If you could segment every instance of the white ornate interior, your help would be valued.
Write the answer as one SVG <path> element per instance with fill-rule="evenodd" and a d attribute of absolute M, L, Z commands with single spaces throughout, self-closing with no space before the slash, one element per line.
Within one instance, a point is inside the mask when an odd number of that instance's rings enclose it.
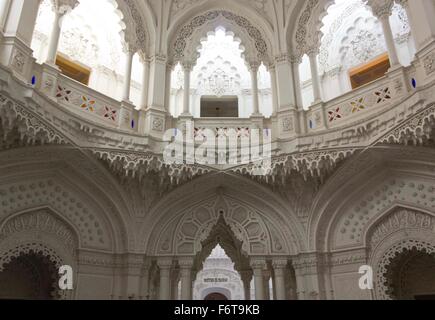
<path fill-rule="evenodd" d="M 223 298 L 241 300 L 427 299 L 434 298 L 435 230 L 435 0 L 0 0 L 0 284 L 0 298 L 49 299 L 127 299 L 150 300 Z M 185 132 L 192 122 L 197 145 L 208 128 L 217 140 L 227 137 L 233 128 L 240 139 L 259 129 L 269 129 L 272 146 L 271 170 L 257 176 L 258 164 L 169 164 L 164 161 L 165 132 Z M 238 117 L 201 117 L 202 100 L 222 101 L 230 97 L 238 100 Z M 388 57 L 389 71 L 352 90 L 351 71 L 366 70 L 374 60 L 384 56 Z M 88 86 L 65 75 L 56 64 L 57 57 L 64 57 L 72 65 L 90 70 Z M 74 290 L 63 291 L 56 287 L 59 266 L 70 265 L 74 271 Z M 359 288 L 359 267 L 369 264 L 374 270 L 374 290 Z"/>

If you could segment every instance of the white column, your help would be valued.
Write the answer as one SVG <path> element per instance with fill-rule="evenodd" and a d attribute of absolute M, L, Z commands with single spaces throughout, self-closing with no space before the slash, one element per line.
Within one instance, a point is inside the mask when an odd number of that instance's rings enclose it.
<path fill-rule="evenodd" d="M 265 300 L 266 294 L 265 296 L 264 279 L 264 271 L 266 268 L 266 262 L 262 260 L 253 260 L 255 261 L 251 262 L 251 266 L 253 270 L 254 278 L 255 292 L 255 296 L 256 300 Z"/>
<path fill-rule="evenodd" d="M 171 295 L 171 275 L 172 261 L 170 260 L 160 260 L 159 259 L 158 264 L 160 271 L 160 300 L 170 300 Z"/>
<path fill-rule="evenodd" d="M 183 116 L 189 116 L 191 115 L 190 108 L 190 92 L 191 72 L 193 68 L 193 64 L 189 62 L 184 62 L 182 65 L 184 72 L 184 80 L 183 111 Z"/>
<path fill-rule="evenodd" d="M 180 274 L 178 270 L 173 270 L 172 274 L 171 285 L 171 300 L 178 301 L 176 300 L 180 300 L 179 292 L 178 287 L 179 289 Z"/>
<path fill-rule="evenodd" d="M 257 62 L 252 62 L 250 63 L 249 64 L 249 68 L 251 76 L 252 91 L 253 99 L 253 112 L 252 116 L 256 116 L 260 115 L 259 100 L 258 79 L 258 72 L 260 64 Z"/>
<path fill-rule="evenodd" d="M 252 271 L 248 270 L 244 271 L 239 272 L 243 283 L 245 300 L 248 301 L 252 300 L 251 299 L 251 287 L 252 275 L 253 277 Z"/>
<path fill-rule="evenodd" d="M 312 82 L 314 97 L 314 104 L 318 103 L 322 100 L 321 97 L 321 92 L 320 79 L 318 71 L 317 50 L 318 49 L 313 49 L 308 52 L 308 54 L 310 62 L 310 66 L 312 78 Z"/>
<path fill-rule="evenodd" d="M 126 51 L 126 63 L 125 70 L 124 83 L 122 100 L 125 101 L 130 101 L 131 84 L 131 80 L 132 70 L 133 59 L 135 52 L 132 48 L 127 48 Z"/>
<path fill-rule="evenodd" d="M 192 274 L 193 260 L 180 260 L 179 262 L 181 277 L 181 300 L 192 300 Z"/>
<path fill-rule="evenodd" d="M 166 66 L 165 83 L 165 107 L 167 112 L 170 113 L 171 95 L 172 74 L 173 68 L 173 64 L 168 62 Z"/>
<path fill-rule="evenodd" d="M 69 12 L 79 4 L 78 0 L 55 0 L 53 8 L 55 15 L 51 33 L 48 51 L 46 63 L 50 64 L 55 64 L 61 33 L 63 20 L 66 14 Z"/>
<path fill-rule="evenodd" d="M 148 97 L 149 87 L 150 67 L 150 62 L 148 58 L 146 57 L 141 57 L 141 61 L 143 65 L 143 75 L 142 82 L 141 103 L 141 108 L 142 110 L 146 110 L 148 106 Z"/>
<path fill-rule="evenodd" d="M 277 260 L 272 263 L 274 271 L 274 280 L 276 299 L 279 300 L 286 300 L 285 276 L 285 269 L 287 266 L 288 262 L 285 260 Z"/>
<path fill-rule="evenodd" d="M 11 0 L 0 0 L 0 28 L 2 32 L 4 29 L 4 25 L 5 25 L 9 10 Z"/>
<path fill-rule="evenodd" d="M 64 15 L 64 13 L 60 13 L 58 9 L 54 9 L 54 11 L 55 15 L 50 38 L 48 50 L 47 58 L 46 62 L 49 64 L 55 64 L 58 48 L 61 32 L 62 23 L 62 19 Z"/>
<path fill-rule="evenodd" d="M 379 18 L 381 22 L 388 51 L 391 64 L 392 67 L 396 66 L 400 64 L 399 61 L 397 51 L 395 45 L 394 38 L 391 27 L 390 22 L 389 15 L 385 14 Z"/>
<path fill-rule="evenodd" d="M 278 109 L 278 97 L 277 80 L 277 76 L 276 69 L 275 65 L 273 65 L 269 67 L 269 71 L 271 79 L 272 93 L 272 106 L 273 110 L 272 111 L 272 115 L 274 115 L 277 113 Z"/>
<path fill-rule="evenodd" d="M 371 0 L 368 4 L 370 5 L 373 13 L 376 18 L 378 18 L 382 26 L 387 48 L 388 50 L 391 67 L 395 67 L 395 66 L 399 65 L 399 61 L 397 51 L 395 45 L 394 38 L 391 27 L 390 21 L 390 17 L 392 13 L 392 9 L 395 2 L 390 0 L 377 1 Z"/>
<path fill-rule="evenodd" d="M 298 110 L 303 110 L 303 103 L 301 87 L 300 76 L 300 68 L 301 58 L 299 57 L 293 57 L 292 60 L 292 68 L 294 85 L 295 97 L 296 104 Z"/>
<path fill-rule="evenodd" d="M 264 300 L 271 300 L 270 289 L 270 283 L 271 275 L 269 270 L 264 270 L 263 273 L 264 294 Z"/>

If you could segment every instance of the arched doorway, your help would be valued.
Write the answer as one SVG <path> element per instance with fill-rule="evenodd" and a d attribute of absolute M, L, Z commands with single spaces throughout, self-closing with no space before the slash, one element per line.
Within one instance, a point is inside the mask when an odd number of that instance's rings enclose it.
<path fill-rule="evenodd" d="M 413 247 L 411 250 L 406 250 L 394 257 L 386 268 L 385 277 L 387 281 L 387 292 L 392 299 L 399 300 L 435 300 L 435 255 L 426 253 L 425 251 L 420 251 Z"/>
<path fill-rule="evenodd" d="M 216 292 L 214 293 L 212 293 L 206 296 L 204 300 L 207 301 L 226 301 L 229 299 L 224 295 L 220 293 Z"/>
<path fill-rule="evenodd" d="M 4 271 L 0 273 L 0 299 L 6 300 L 10 299 L 29 300 L 51 300 L 57 298 L 56 288 L 57 278 L 56 266 L 51 262 L 49 258 L 39 254 L 31 252 L 13 259 L 10 263 L 5 266 Z"/>

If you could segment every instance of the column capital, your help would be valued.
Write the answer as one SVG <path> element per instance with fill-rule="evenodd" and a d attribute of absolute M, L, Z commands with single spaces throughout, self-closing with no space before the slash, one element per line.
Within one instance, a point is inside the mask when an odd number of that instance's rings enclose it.
<path fill-rule="evenodd" d="M 143 64 L 149 64 L 151 62 L 151 58 L 145 53 L 144 54 L 143 50 L 139 50 L 138 53 L 139 57 L 139 61 Z"/>
<path fill-rule="evenodd" d="M 391 16 L 393 7 L 394 5 L 394 1 L 392 0 L 369 0 L 367 4 L 371 9 L 372 12 L 375 17 L 381 20 L 387 18 Z"/>
<path fill-rule="evenodd" d="M 306 53 L 309 57 L 316 56 L 319 54 L 320 50 L 318 46 L 312 46 L 307 48 Z"/>
<path fill-rule="evenodd" d="M 280 269 L 284 269 L 288 266 L 288 262 L 289 263 L 287 259 L 279 258 L 272 260 L 272 266 L 274 270 Z"/>
<path fill-rule="evenodd" d="M 261 62 L 255 60 L 253 61 L 247 61 L 246 64 L 250 72 L 257 73 L 261 64 Z"/>
<path fill-rule="evenodd" d="M 192 258 L 182 258 L 178 260 L 178 264 L 180 267 L 180 269 L 192 269 L 192 268 L 194 264 L 194 259 Z"/>
<path fill-rule="evenodd" d="M 173 260 L 170 258 L 161 258 L 157 260 L 157 264 L 160 269 L 162 269 L 167 270 L 172 268 L 173 264 Z"/>
<path fill-rule="evenodd" d="M 163 54 L 155 54 L 151 56 L 150 57 L 150 61 L 151 63 L 155 63 L 166 64 L 168 60 L 167 56 Z"/>
<path fill-rule="evenodd" d="M 181 61 L 180 63 L 185 73 L 186 72 L 192 72 L 193 69 L 196 64 L 197 63 L 189 60 L 184 60 L 186 61 Z"/>
<path fill-rule="evenodd" d="M 265 259 L 257 259 L 253 258 L 255 259 L 251 259 L 250 264 L 251 268 L 255 271 L 255 270 L 259 270 L 263 271 L 267 267 L 267 263 Z"/>
<path fill-rule="evenodd" d="M 69 12 L 79 5 L 79 1 L 77 0 L 51 0 L 53 5 L 53 10 L 57 13 L 61 15 L 63 15 Z"/>
<path fill-rule="evenodd" d="M 241 277 L 242 282 L 248 281 L 249 282 L 251 281 L 253 277 L 253 273 L 252 270 L 242 270 L 244 271 L 239 271 L 239 273 Z"/>
<path fill-rule="evenodd" d="M 275 61 L 277 64 L 284 63 L 291 63 L 291 55 L 287 53 L 282 53 L 282 54 L 275 56 Z"/>
<path fill-rule="evenodd" d="M 138 48 L 133 44 L 132 43 L 127 41 L 123 41 L 122 43 L 123 51 L 124 53 L 130 55 L 134 55 L 137 51 L 138 53 Z"/>

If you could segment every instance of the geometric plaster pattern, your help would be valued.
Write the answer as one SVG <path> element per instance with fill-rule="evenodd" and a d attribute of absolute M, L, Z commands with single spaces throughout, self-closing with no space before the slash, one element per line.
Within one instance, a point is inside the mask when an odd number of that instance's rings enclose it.
<path fill-rule="evenodd" d="M 231 198 L 219 196 L 190 209 L 185 210 L 181 217 L 169 223 L 161 234 L 156 250 L 157 255 L 175 254 L 188 256 L 195 255 L 202 250 L 202 246 L 212 232 L 215 227 L 221 219 L 228 225 L 235 236 L 242 244 L 242 251 L 248 255 L 263 255 L 274 254 L 279 255 L 288 254 L 288 250 L 284 234 L 267 219 L 264 215 L 260 215 L 257 211 Z"/>
<path fill-rule="evenodd" d="M 0 218 L 8 217 L 11 214 L 24 211 L 30 208 L 35 208 L 48 206 L 60 213 L 75 226 L 79 233 L 81 246 L 89 248 L 111 250 L 111 242 L 105 224 L 98 215 L 95 214 L 95 209 L 80 200 L 75 193 L 65 187 L 53 179 L 40 179 L 28 179 L 19 183 L 11 183 L 1 186 L 0 191 L 1 206 L 0 209 Z"/>
<path fill-rule="evenodd" d="M 382 185 L 370 193 L 359 198 L 359 201 L 350 209 L 346 215 L 341 218 L 335 230 L 337 230 L 334 241 L 334 246 L 341 247 L 353 246 L 363 242 L 366 228 L 371 221 L 390 208 L 396 203 L 404 203 L 418 207 L 421 207 L 431 211 L 435 211 L 435 188 L 432 182 L 419 181 L 404 179 L 389 179 Z"/>

